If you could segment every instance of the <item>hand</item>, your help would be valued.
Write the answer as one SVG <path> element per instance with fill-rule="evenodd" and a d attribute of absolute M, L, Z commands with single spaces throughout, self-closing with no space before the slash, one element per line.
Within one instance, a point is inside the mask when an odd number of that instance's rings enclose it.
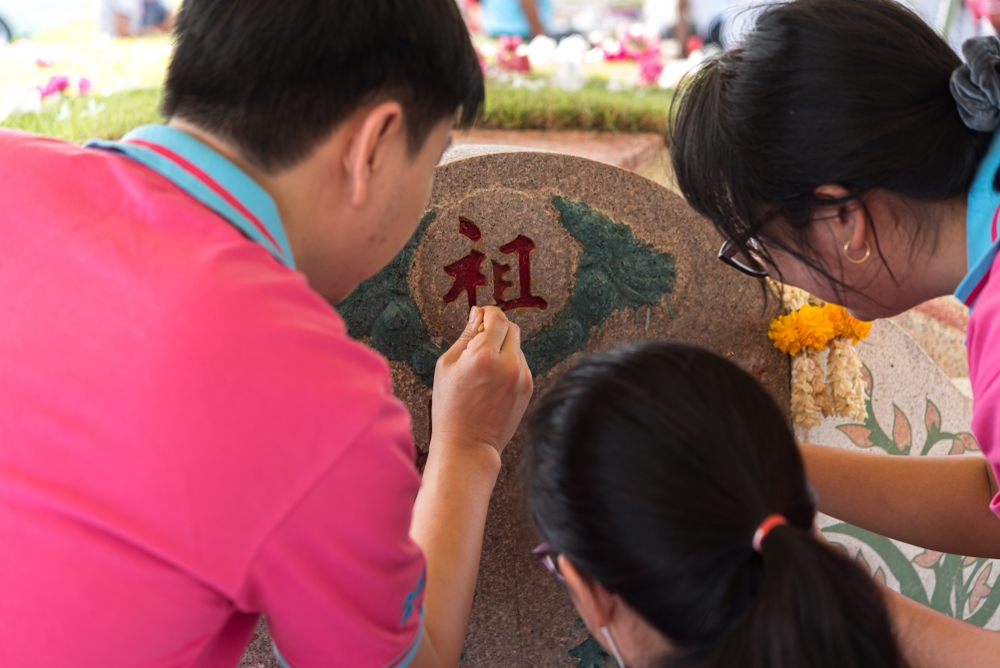
<path fill-rule="evenodd" d="M 464 445 L 486 444 L 501 453 L 517 429 L 531 396 L 533 388 L 532 376 L 520 347 L 520 328 L 510 322 L 500 309 L 492 306 L 483 308 L 473 307 L 465 330 L 452 347 L 437 362 L 433 392 L 432 417 L 433 429 L 432 442 L 453 442 Z"/>

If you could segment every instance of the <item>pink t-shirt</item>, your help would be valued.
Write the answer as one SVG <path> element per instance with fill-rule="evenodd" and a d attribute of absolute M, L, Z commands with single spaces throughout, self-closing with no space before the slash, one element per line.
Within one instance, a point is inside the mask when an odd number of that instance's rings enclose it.
<path fill-rule="evenodd" d="M 1000 278 L 995 278 L 1000 271 L 994 259 L 993 278 L 985 283 L 969 319 L 966 344 L 974 403 L 972 430 L 983 454 L 991 463 L 996 477 L 1000 481 Z M 990 507 L 995 514 L 1000 515 L 1000 494 L 993 499 Z"/>
<path fill-rule="evenodd" d="M 972 430 L 984 455 L 993 467 L 996 477 L 1000 480 L 1000 269 L 997 265 L 1000 246 L 1000 193 L 994 187 L 994 178 L 1000 166 L 1000 132 L 994 136 L 989 150 L 980 165 L 968 196 L 966 240 L 968 271 L 955 293 L 971 310 L 968 326 L 966 344 L 974 400 Z M 990 503 L 993 513 L 1000 515 L 1000 494 Z"/>
<path fill-rule="evenodd" d="M 386 361 L 348 338 L 338 314 L 307 285 L 305 278 L 159 172 L 119 154 L 0 129 L 0 569 L 0 664 L 13 667 L 236 667 L 261 612 L 267 615 L 275 645 L 293 667 L 406 665 L 420 639 L 424 560 L 408 533 L 418 483 L 408 413 L 392 395 Z M 249 213 L 274 214 L 273 202 L 251 180 L 202 144 L 187 160 Z"/>

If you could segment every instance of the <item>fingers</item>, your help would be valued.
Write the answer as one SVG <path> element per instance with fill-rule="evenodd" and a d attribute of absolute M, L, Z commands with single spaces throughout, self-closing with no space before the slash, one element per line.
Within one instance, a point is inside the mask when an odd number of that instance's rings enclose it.
<path fill-rule="evenodd" d="M 477 335 L 482 329 L 483 323 L 484 309 L 474 306 L 470 310 L 469 317 L 465 328 L 459 337 L 451 347 L 444 355 L 450 358 L 457 358 L 466 349 L 468 345 Z"/>
<path fill-rule="evenodd" d="M 482 331 L 482 326 L 484 310 L 476 306 L 471 307 L 466 326 L 456 343 L 456 345 L 466 346 L 469 342 L 475 338 L 478 332 Z"/>
<path fill-rule="evenodd" d="M 519 326 L 513 323 L 509 323 L 506 334 L 500 349 L 503 354 L 511 351 L 520 352 L 521 335 Z"/>
<path fill-rule="evenodd" d="M 498 308 L 494 306 L 487 306 L 482 309 L 483 313 L 483 328 L 480 337 L 482 344 L 494 350 L 499 351 L 503 346 L 508 333 L 512 326 L 504 313 Z"/>

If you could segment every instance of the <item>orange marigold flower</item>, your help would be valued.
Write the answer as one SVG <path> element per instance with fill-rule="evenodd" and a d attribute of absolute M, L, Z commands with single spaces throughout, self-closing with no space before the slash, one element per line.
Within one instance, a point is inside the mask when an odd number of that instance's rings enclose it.
<path fill-rule="evenodd" d="M 797 327 L 798 313 L 797 311 L 779 317 L 772 321 L 768 334 L 769 338 L 773 341 L 776 348 L 786 354 L 795 355 L 801 351 L 802 345 L 799 340 Z"/>
<path fill-rule="evenodd" d="M 861 321 L 848 314 L 848 317 L 851 324 L 851 332 L 850 336 L 853 340 L 854 343 L 867 338 L 872 328 L 872 323 L 870 322 Z"/>
<path fill-rule="evenodd" d="M 798 315 L 797 324 L 798 336 L 802 347 L 817 350 L 822 350 L 836 335 L 833 324 L 828 317 L 827 310 L 823 307 L 807 304 L 797 311 Z"/>
<path fill-rule="evenodd" d="M 850 315 L 844 307 L 830 304 L 825 307 L 828 311 L 828 317 L 833 324 L 837 336 L 852 340 L 855 344 L 859 341 L 865 339 L 869 334 L 872 326 L 870 322 L 864 322 L 857 319 Z"/>
<path fill-rule="evenodd" d="M 828 318 L 834 328 L 835 336 L 842 337 L 848 335 L 849 329 L 848 319 L 851 317 L 844 307 L 833 304 L 825 304 L 823 308 L 826 312 Z"/>

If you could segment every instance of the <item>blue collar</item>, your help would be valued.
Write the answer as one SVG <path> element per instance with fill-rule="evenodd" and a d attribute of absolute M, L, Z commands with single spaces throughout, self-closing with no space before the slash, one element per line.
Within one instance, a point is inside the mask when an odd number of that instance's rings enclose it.
<path fill-rule="evenodd" d="M 278 260 L 289 268 L 295 268 L 290 245 L 276 206 L 270 195 L 246 174 L 224 157 L 187 133 L 164 125 L 148 125 L 134 129 L 120 141 L 92 140 L 86 147 L 117 151 L 154 170 L 231 223 L 249 238 L 261 244 Z"/>
<path fill-rule="evenodd" d="M 967 245 L 968 273 L 955 291 L 955 295 L 971 308 L 990 277 L 990 271 L 1000 246 L 998 235 L 998 218 L 1000 218 L 1000 193 L 995 190 L 993 185 L 995 176 L 1000 166 L 1000 132 L 994 136 L 987 154 L 981 162 L 968 195 L 967 224 Z"/>

